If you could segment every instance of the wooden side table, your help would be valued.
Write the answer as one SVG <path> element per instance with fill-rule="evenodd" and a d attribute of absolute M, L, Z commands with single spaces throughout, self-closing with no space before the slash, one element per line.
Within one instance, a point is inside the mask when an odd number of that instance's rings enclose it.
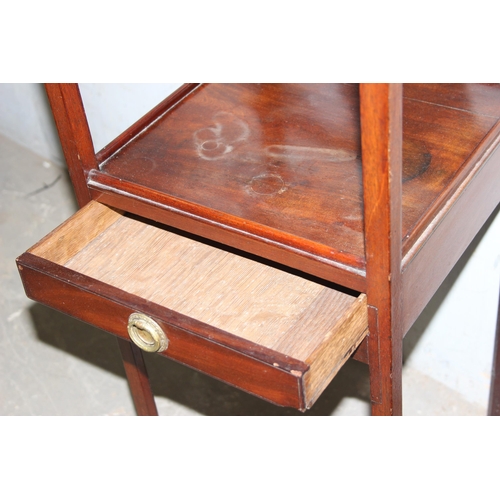
<path fill-rule="evenodd" d="M 402 413 L 402 341 L 407 331 L 500 200 L 500 84 L 186 84 L 95 155 L 79 91 L 76 84 L 50 84 L 46 87 L 81 211 L 17 259 L 27 296 L 99 327 L 117 336 L 138 415 L 157 414 L 141 351 L 157 352 L 277 404 L 305 410 L 310 407 L 350 356 L 369 364 L 373 415 L 398 415 Z M 493 381 L 491 413 L 499 413 L 500 390 Z"/>

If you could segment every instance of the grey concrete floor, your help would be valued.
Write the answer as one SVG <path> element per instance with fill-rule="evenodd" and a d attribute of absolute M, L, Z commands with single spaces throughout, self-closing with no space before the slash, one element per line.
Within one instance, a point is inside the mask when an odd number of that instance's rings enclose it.
<path fill-rule="evenodd" d="M 52 164 L 0 135 L 0 415 L 135 415 L 115 338 L 108 334 L 27 299 L 15 265 L 15 258 L 76 211 L 77 206 L 65 168 Z M 301 415 L 305 416 L 326 415 L 369 415 L 369 391 L 367 366 L 349 360 L 312 409 L 304 414 L 293 410 L 276 407 L 188 368 L 158 356 L 147 355 L 146 360 L 160 415 L 192 416 L 197 415 Z M 423 373 L 404 367 L 404 415 L 484 415 L 487 408 L 467 402 L 457 393 Z"/>

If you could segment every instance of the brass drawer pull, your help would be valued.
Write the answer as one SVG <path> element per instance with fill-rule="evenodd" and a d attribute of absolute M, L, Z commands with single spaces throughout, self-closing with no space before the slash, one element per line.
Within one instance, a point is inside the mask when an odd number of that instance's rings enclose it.
<path fill-rule="evenodd" d="M 140 313 L 132 313 L 129 318 L 127 328 L 131 340 L 141 349 L 148 352 L 162 352 L 166 350 L 168 346 L 168 338 L 159 325 L 152 318 Z"/>

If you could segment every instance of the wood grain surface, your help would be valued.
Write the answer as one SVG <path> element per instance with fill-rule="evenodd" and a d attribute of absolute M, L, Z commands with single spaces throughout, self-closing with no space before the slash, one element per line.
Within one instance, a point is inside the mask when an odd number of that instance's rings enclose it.
<path fill-rule="evenodd" d="M 306 360 L 319 346 L 355 301 L 354 297 L 253 260 L 236 255 L 131 218 L 121 217 L 63 265 L 68 268 L 168 308 L 179 313 L 300 360 Z"/>
<path fill-rule="evenodd" d="M 55 121 L 64 155 L 79 206 L 82 207 L 92 199 L 87 185 L 88 174 L 92 169 L 96 169 L 98 164 L 95 154 L 91 135 L 79 89 L 77 84 L 50 83 L 45 85 L 46 91 Z"/>
<path fill-rule="evenodd" d="M 101 204 L 92 201 L 77 212 L 79 216 L 74 216 L 67 220 L 53 231 L 28 250 L 28 253 L 41 256 L 50 261 L 63 265 L 83 248 L 90 243 L 108 227 L 121 218 L 122 213 L 118 211 Z"/>
<path fill-rule="evenodd" d="M 27 296 L 32 299 L 104 330 L 128 341 L 127 326 L 129 314 L 140 311 L 155 319 L 166 333 L 170 341 L 168 350 L 160 354 L 276 404 L 301 409 L 306 409 L 301 374 L 307 372 L 308 366 L 304 363 L 226 333 L 170 311 L 149 301 L 130 294 L 29 253 L 25 253 L 17 261 Z M 144 399 L 143 391 L 134 394 L 134 399 Z M 133 376 L 130 381 L 131 391 L 137 384 Z"/>
<path fill-rule="evenodd" d="M 327 256 L 355 271 L 365 268 L 363 229 L 360 130 L 358 85 L 352 84 L 224 84 L 201 85 L 178 105 L 102 165 L 100 183 L 103 190 L 108 174 L 110 186 L 117 187 L 112 178 L 142 186 L 145 199 L 154 202 L 158 192 L 179 209 L 189 215 L 194 208 L 179 205 L 180 200 L 206 209 L 206 218 L 243 231 L 253 223 L 256 235 L 261 228 L 269 228 L 265 238 L 283 245 L 292 239 L 312 255 Z M 452 190 L 469 168 L 467 161 L 481 146 L 482 141 L 499 119 L 500 86 L 458 85 L 404 85 L 403 114 L 403 252 L 407 253 L 425 228 L 426 221 L 438 212 L 447 199 L 441 195 Z"/>
<path fill-rule="evenodd" d="M 402 260 L 402 185 L 403 123 L 402 84 L 362 84 L 360 88 L 363 161 L 363 181 L 366 259 L 367 263 L 367 295 L 369 314 L 369 349 L 370 385 L 373 415 L 402 415 L 402 343 L 403 339 L 402 318 L 402 308 L 403 298 L 401 294 Z"/>
<path fill-rule="evenodd" d="M 165 325 L 171 342 L 165 354 L 220 378 L 240 387 L 253 387 L 256 394 L 269 399 L 272 393 L 277 402 L 292 401 L 294 390 L 301 394 L 294 407 L 309 408 L 367 334 L 366 297 L 345 293 L 318 280 L 311 279 L 185 236 L 162 226 L 122 215 L 114 210 L 93 201 L 18 260 L 29 296 L 126 338 L 126 318 L 122 312 L 112 313 L 114 302 L 136 304 L 136 311 L 148 310 L 145 304 L 154 304 L 156 318 L 169 322 Z M 175 352 L 186 340 L 176 341 L 181 329 L 218 344 L 224 344 L 245 357 L 287 372 L 291 379 L 271 372 L 269 383 L 276 377 L 283 389 L 257 389 L 263 382 L 251 384 L 235 378 L 234 355 L 220 359 L 217 367 L 198 350 Z M 136 391 L 137 404 L 147 413 L 153 407 L 142 387 L 140 371 L 131 375 L 140 391 Z M 193 346 L 197 342 L 193 337 L 189 342 Z"/>
<path fill-rule="evenodd" d="M 358 348 L 357 357 L 369 363 L 373 414 L 401 414 L 402 337 L 500 199 L 499 190 L 500 84 L 490 84 L 234 84 L 188 84 L 168 98 L 95 156 L 77 85 L 49 83 L 47 90 L 79 203 L 83 205 L 93 199 L 329 281 L 365 293 L 356 298 L 331 285 L 238 252 L 211 245 L 155 224 L 149 224 L 94 203 L 22 256 L 18 262 L 28 295 L 122 337 L 128 315 L 133 310 L 150 311 L 174 339 L 168 356 L 271 401 L 303 409 L 311 405 L 345 360 Z M 131 386 L 141 411 L 154 413 L 154 401 L 142 383 L 141 360 L 133 362 Z M 368 321 L 371 335 L 365 339 Z"/>

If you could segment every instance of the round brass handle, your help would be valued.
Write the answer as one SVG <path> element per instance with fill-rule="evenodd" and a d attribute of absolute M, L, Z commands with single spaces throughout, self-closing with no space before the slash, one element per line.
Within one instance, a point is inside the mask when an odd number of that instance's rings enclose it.
<path fill-rule="evenodd" d="M 141 349 L 148 352 L 162 352 L 166 350 L 169 342 L 167 337 L 160 326 L 151 318 L 141 313 L 132 313 L 129 318 L 127 328 L 131 340 Z"/>

